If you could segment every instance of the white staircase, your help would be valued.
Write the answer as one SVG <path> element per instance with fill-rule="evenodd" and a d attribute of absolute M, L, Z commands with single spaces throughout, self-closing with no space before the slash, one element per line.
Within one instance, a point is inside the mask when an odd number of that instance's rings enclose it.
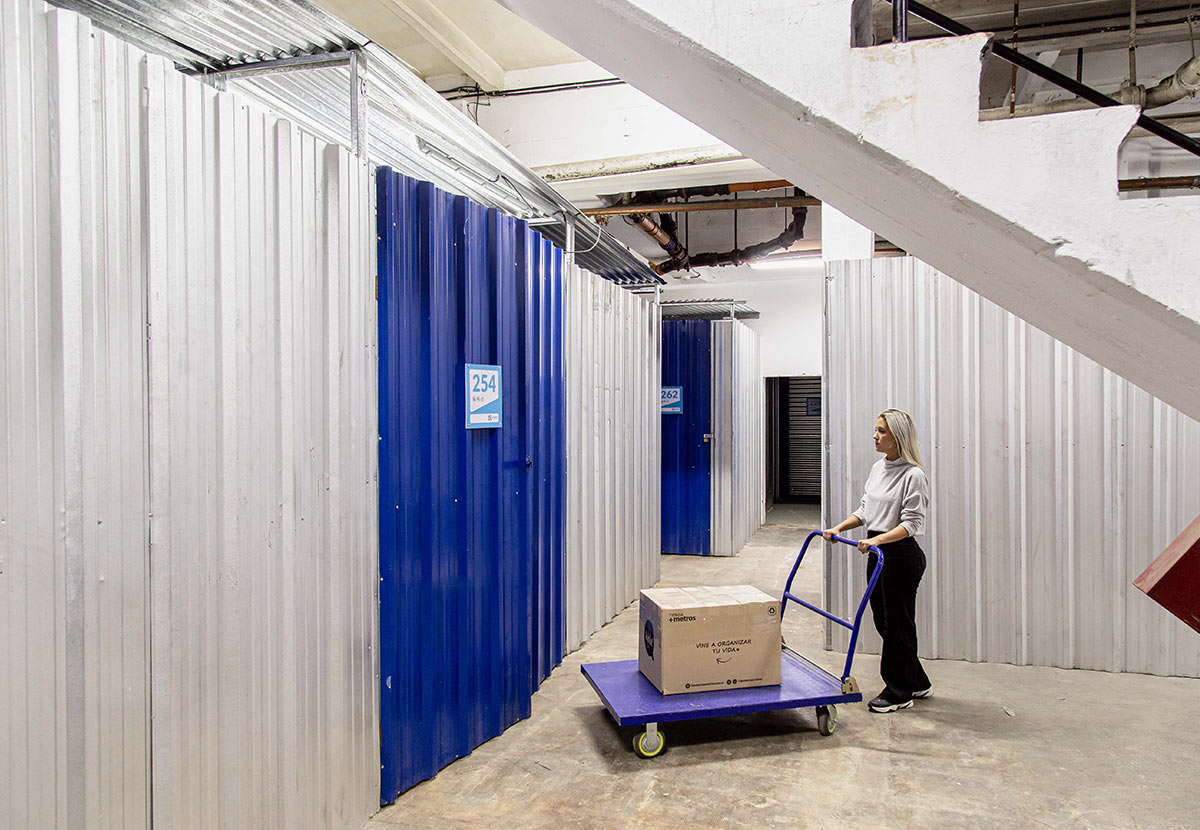
<path fill-rule="evenodd" d="M 1117 150 L 1138 115 L 1132 106 L 1001 121 L 979 122 L 979 76 L 986 35 L 851 49 L 851 0 L 501 0 L 532 23 L 731 145 L 947 274 L 1190 415 L 1200 419 L 1200 196 L 1120 200 L 1117 191 Z"/>

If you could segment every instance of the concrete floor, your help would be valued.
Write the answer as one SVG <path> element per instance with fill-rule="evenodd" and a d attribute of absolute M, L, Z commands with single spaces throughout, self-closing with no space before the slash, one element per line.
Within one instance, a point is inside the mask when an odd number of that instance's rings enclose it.
<path fill-rule="evenodd" d="M 532 716 L 411 790 L 367 824 L 370 830 L 402 828 L 675 828 L 972 827 L 1200 828 L 1200 795 L 1195 737 L 1200 707 L 1200 680 L 947 661 L 926 662 L 937 696 L 890 716 L 870 714 L 862 703 L 840 708 L 838 730 L 828 739 L 818 736 L 812 709 L 666 724 L 667 752 L 652 761 L 639 760 L 630 749 L 636 728 L 617 728 L 580 672 L 580 663 L 636 657 L 637 607 L 634 603 L 559 666 L 534 697 Z M 816 507 L 779 506 L 768 515 L 768 522 L 736 558 L 664 557 L 661 586 L 750 583 L 778 595 L 805 529 L 818 526 Z M 844 657 L 822 650 L 822 628 L 816 615 L 789 613 L 784 632 L 789 645 L 836 673 Z M 880 689 L 877 657 L 861 655 L 854 670 L 868 698 Z M 798 574 L 796 593 L 812 601 L 820 600 L 820 562 L 815 560 Z"/>

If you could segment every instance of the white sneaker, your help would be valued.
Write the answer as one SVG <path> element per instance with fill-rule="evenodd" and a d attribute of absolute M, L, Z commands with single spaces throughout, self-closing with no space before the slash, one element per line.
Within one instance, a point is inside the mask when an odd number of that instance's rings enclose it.
<path fill-rule="evenodd" d="M 907 700 L 895 700 L 885 691 L 868 703 L 868 710 L 874 713 L 888 713 L 913 707 L 913 701 L 911 698 Z"/>

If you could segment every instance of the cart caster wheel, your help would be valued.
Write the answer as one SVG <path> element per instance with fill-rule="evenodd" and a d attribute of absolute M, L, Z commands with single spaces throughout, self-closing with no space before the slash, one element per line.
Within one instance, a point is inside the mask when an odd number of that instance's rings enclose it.
<path fill-rule="evenodd" d="M 652 740 L 645 731 L 634 737 L 633 746 L 636 755 L 641 758 L 646 759 L 653 758 L 662 753 L 665 747 L 665 739 L 663 734 L 660 730 Z"/>
<path fill-rule="evenodd" d="M 832 705 L 816 707 L 818 727 L 819 734 L 826 737 L 832 735 L 836 729 L 837 721 L 836 707 Z"/>

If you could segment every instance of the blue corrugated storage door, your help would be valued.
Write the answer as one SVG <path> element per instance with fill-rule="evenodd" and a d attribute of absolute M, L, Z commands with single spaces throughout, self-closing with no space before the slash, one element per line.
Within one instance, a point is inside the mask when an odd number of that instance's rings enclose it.
<path fill-rule="evenodd" d="M 564 453 L 561 335 L 562 256 L 524 223 L 382 168 L 378 171 L 380 471 L 381 803 L 385 803 L 530 713 L 530 695 L 562 656 L 564 636 L 562 608 Z M 503 427 L 496 429 L 465 429 L 465 366 L 468 362 L 502 366 Z"/>
<path fill-rule="evenodd" d="M 526 432 L 537 443 L 531 456 L 538 461 L 532 468 L 533 490 L 529 505 L 531 526 L 534 530 L 533 544 L 537 547 L 532 575 L 534 595 L 547 599 L 535 608 L 532 669 L 535 689 L 561 660 L 564 653 L 565 631 L 564 599 L 565 593 L 565 402 L 564 360 L 562 336 L 564 311 L 562 253 L 536 232 L 529 231 L 517 237 L 517 261 L 525 273 L 528 329 L 526 358 L 527 364 L 528 401 Z"/>
<path fill-rule="evenodd" d="M 706 320 L 664 320 L 662 324 L 662 386 L 682 386 L 683 412 L 677 415 L 662 414 L 662 552 L 678 554 L 707 555 L 711 552 L 710 523 L 710 445 L 705 436 L 711 432 L 711 322 Z"/>

